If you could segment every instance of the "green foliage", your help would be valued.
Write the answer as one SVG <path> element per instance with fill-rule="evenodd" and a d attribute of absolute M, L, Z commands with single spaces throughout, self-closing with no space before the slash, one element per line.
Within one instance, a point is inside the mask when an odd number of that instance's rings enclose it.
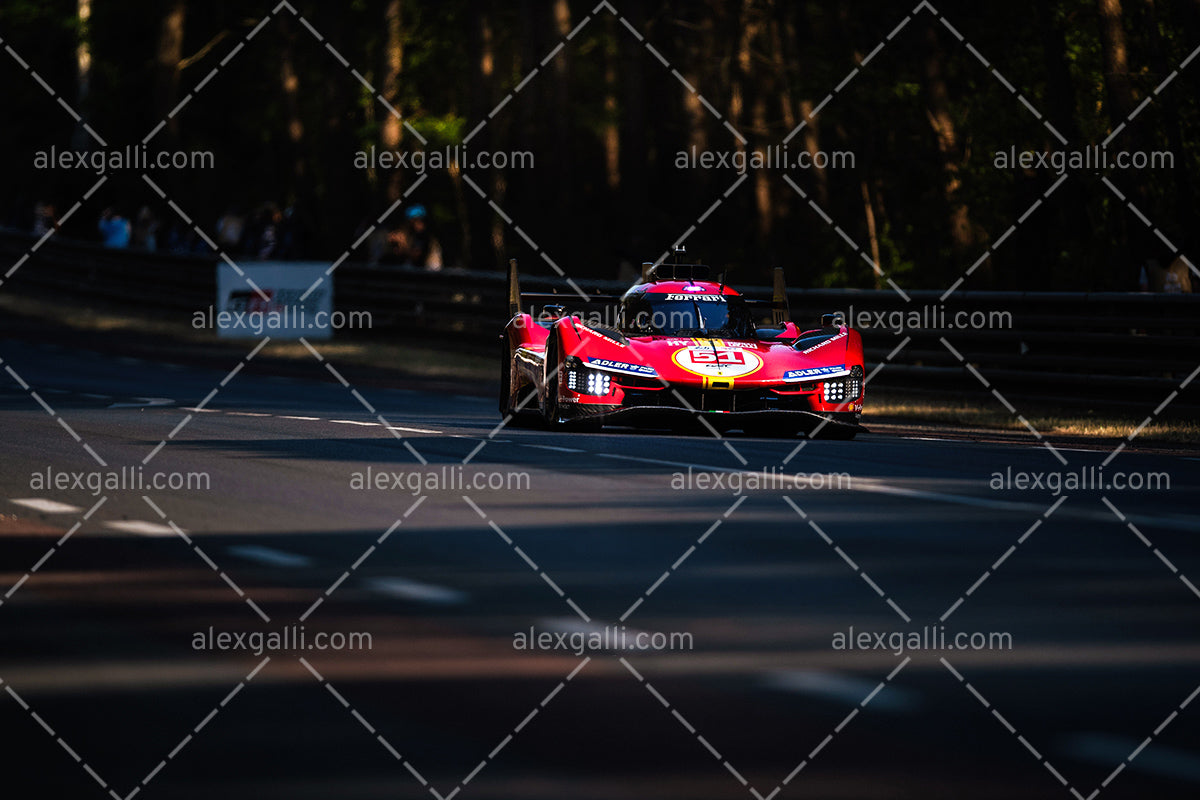
<path fill-rule="evenodd" d="M 602 10 L 569 41 L 563 37 L 594 7 L 570 0 L 565 21 L 554 16 L 559 3 L 399 2 L 400 38 L 389 39 L 388 0 L 296 4 L 321 39 L 284 11 L 246 41 L 271 4 L 188 3 L 179 88 L 164 99 L 155 59 L 165 7 L 140 0 L 94 0 L 92 22 L 82 31 L 73 1 L 11 0 L 0 6 L 0 35 L 69 103 L 76 98 L 75 46 L 84 34 L 93 57 L 89 95 L 78 109 L 113 146 L 139 142 L 184 97 L 191 97 L 155 145 L 214 151 L 218 168 L 205 173 L 154 175 L 157 182 L 204 226 L 232 204 L 296 203 L 307 219 L 311 255 L 338 256 L 364 218 L 375 218 L 416 175 L 353 168 L 355 152 L 382 145 L 388 103 L 435 149 L 457 146 L 473 131 L 470 148 L 532 152 L 536 168 L 464 171 L 512 221 L 506 221 L 458 175 L 433 173 L 411 200 L 431 207 L 449 260 L 481 267 L 532 252 L 527 240 L 577 277 L 612 277 L 618 262 L 656 258 L 703 216 L 688 242 L 702 258 L 741 265 L 742 279 L 766 280 L 771 264 L 795 264 L 797 285 L 874 287 L 878 277 L 826 218 L 867 253 L 871 250 L 861 187 L 870 185 L 881 266 L 902 287 L 942 288 L 961 275 L 1040 199 L 1040 206 L 970 279 L 968 288 L 1131 288 L 1138 260 L 1169 257 L 1164 245 L 1092 172 L 1073 173 L 1050 199 L 1042 196 L 1058 177 L 1053 171 L 996 166 L 997 152 L 1054 152 L 1102 143 L 1123 121 L 1114 118 L 1102 27 L 1094 0 L 977 4 L 951 0 L 936 5 L 966 40 L 962 42 L 924 10 L 888 40 L 909 10 L 883 0 L 720 3 L 663 0 L 621 9 L 644 40 Z M 1191 245 L 1189 213 L 1200 193 L 1200 94 L 1193 66 L 1156 91 L 1200 40 L 1200 11 L 1191 0 L 1160 0 L 1153 5 L 1126 3 L 1123 26 L 1133 104 L 1154 98 L 1112 146 L 1170 150 L 1174 169 L 1110 171 L 1104 174 L 1177 245 Z M 22 122 L 0 129 L 6 155 L 0 165 L 13 209 L 43 197 L 67 208 L 89 185 L 84 174 L 48 174 L 28 168 L 33 150 L 79 139 L 73 119 L 11 59 L 3 66 L 8 116 Z M 678 169 L 674 156 L 697 142 L 711 150 L 764 149 L 789 138 L 792 153 L 811 145 L 855 154 L 854 166 L 840 170 L 772 170 L 764 183 L 754 174 L 732 192 L 733 170 Z M 130 210 L 156 199 L 136 174 L 109 181 L 70 231 L 88 237 L 99 205 L 116 202 Z M 290 95 L 282 84 L 282 64 L 292 63 L 299 88 Z M 403 52 L 401 74 L 390 89 L 388 55 Z M 940 142 L 933 123 L 938 107 L 954 142 Z M 819 106 L 817 117 L 793 134 L 805 110 Z M 419 148 L 416 136 L 404 135 L 401 150 Z M 1072 141 L 1064 146 L 1045 123 Z"/>

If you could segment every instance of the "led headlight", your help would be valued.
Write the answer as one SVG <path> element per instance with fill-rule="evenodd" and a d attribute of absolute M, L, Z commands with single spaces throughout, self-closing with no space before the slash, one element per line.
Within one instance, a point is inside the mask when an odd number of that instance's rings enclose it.
<path fill-rule="evenodd" d="M 576 367 L 566 371 L 566 386 L 568 390 L 578 393 L 596 396 L 609 395 L 611 388 L 611 377 L 605 373 Z"/>
<path fill-rule="evenodd" d="M 607 374 L 595 371 L 588 371 L 586 382 L 586 393 L 592 395 L 601 396 L 609 394 L 611 379 Z"/>
<path fill-rule="evenodd" d="M 856 365 L 852 368 L 850 376 L 846 379 L 847 399 L 856 400 L 862 396 L 863 384 L 863 367 Z"/>
<path fill-rule="evenodd" d="M 841 380 L 825 381 L 823 387 L 823 398 L 826 403 L 840 403 L 846 399 L 846 388 L 845 381 Z"/>

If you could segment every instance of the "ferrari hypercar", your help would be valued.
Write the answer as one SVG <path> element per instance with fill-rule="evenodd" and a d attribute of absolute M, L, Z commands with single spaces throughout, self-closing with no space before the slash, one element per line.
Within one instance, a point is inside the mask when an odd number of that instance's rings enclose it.
<path fill-rule="evenodd" d="M 590 296 L 584 305 L 608 304 L 612 315 L 568 309 L 564 295 L 521 295 L 516 260 L 509 264 L 509 320 L 501 336 L 502 363 L 499 408 L 501 415 L 517 423 L 539 422 L 550 426 L 594 430 L 609 424 L 678 429 L 702 424 L 718 431 L 740 430 L 751 435 L 792 437 L 800 433 L 850 440 L 860 431 L 864 385 L 864 359 L 860 334 L 845 325 L 841 314 L 824 314 L 819 327 L 804 331 L 789 319 L 781 269 L 776 269 L 773 301 L 750 301 L 720 279 L 713 280 L 706 265 L 678 263 L 644 264 L 642 278 L 620 297 Z M 531 300 L 547 301 L 538 314 L 522 304 Z M 756 321 L 770 310 L 771 325 L 760 328 Z"/>

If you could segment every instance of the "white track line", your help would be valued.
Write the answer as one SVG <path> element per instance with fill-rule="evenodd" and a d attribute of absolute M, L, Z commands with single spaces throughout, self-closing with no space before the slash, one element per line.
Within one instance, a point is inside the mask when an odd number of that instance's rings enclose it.
<path fill-rule="evenodd" d="M 778 691 L 821 697 L 857 706 L 877 686 L 877 682 L 831 672 L 811 670 L 791 670 L 768 673 L 762 681 L 767 688 Z M 896 712 L 907 712 L 916 710 L 920 704 L 916 696 L 909 692 L 890 685 L 887 690 L 872 698 L 871 708 L 878 710 Z"/>
<path fill-rule="evenodd" d="M 19 499 L 11 499 L 10 502 L 22 506 L 47 514 L 80 514 L 85 510 L 80 507 L 42 498 L 21 498 Z"/>
<path fill-rule="evenodd" d="M 313 562 L 309 557 L 263 546 L 253 545 L 228 547 L 230 553 L 240 558 L 269 566 L 289 568 L 300 568 L 310 566 Z"/>
<path fill-rule="evenodd" d="M 119 520 L 103 522 L 104 527 L 123 533 L 128 533 L 137 535 L 157 537 L 162 536 L 177 536 L 175 530 L 169 526 L 152 522 L 139 520 Z"/>
<path fill-rule="evenodd" d="M 434 585 L 398 577 L 380 577 L 369 579 L 366 583 L 367 588 L 383 595 L 435 605 L 461 605 L 469 600 L 469 595 L 465 592 L 452 588 Z"/>
<path fill-rule="evenodd" d="M 895 486 L 873 478 L 854 478 L 848 487 L 831 491 L 861 492 L 879 494 L 1018 513 L 1029 513 L 1040 516 L 1046 511 L 1045 504 L 985 498 L 971 495 L 960 495 Z M 682 462 L 609 453 L 593 453 L 596 457 L 673 467 L 716 472 L 757 474 L 769 479 L 778 479 L 779 475 L 727 466 L 704 465 L 692 462 Z M 1200 531 L 1200 522 L 1192 518 L 1138 514 L 1129 516 L 1139 524 L 1188 531 Z M 1107 522 L 1112 516 L 1104 512 L 1068 508 L 1061 512 L 1061 516 Z"/>
<path fill-rule="evenodd" d="M 150 397 L 135 397 L 133 402 L 119 402 L 108 405 L 109 409 L 126 408 L 165 407 L 175 405 L 176 401 L 172 398 Z"/>

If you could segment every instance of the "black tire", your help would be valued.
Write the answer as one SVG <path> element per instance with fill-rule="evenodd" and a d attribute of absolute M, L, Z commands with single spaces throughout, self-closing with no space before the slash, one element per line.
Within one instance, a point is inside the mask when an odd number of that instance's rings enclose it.
<path fill-rule="evenodd" d="M 506 336 L 501 336 L 500 349 L 501 365 L 498 404 L 500 416 L 503 418 L 512 413 L 511 379 L 512 355 L 509 348 Z"/>
<path fill-rule="evenodd" d="M 554 429 L 587 432 L 595 432 L 603 429 L 603 422 L 600 418 L 584 416 L 568 419 L 561 419 L 559 414 L 558 393 L 560 379 L 561 349 L 557 331 L 552 331 L 547 341 L 545 358 L 546 400 L 543 409 L 543 417 L 546 425 Z"/>
<path fill-rule="evenodd" d="M 508 427 L 520 428 L 539 427 L 542 421 L 537 413 L 529 410 L 527 403 L 525 408 L 516 410 L 521 399 L 519 386 L 516 393 L 512 392 L 512 358 L 506 341 L 502 338 L 501 345 L 501 384 L 499 392 L 499 408 L 501 419 L 508 419 Z"/>
<path fill-rule="evenodd" d="M 561 376 L 560 367 L 561 357 L 560 352 L 559 337 L 556 330 L 552 330 L 547 341 L 545 353 L 544 367 L 546 399 L 543 408 L 543 414 L 546 424 L 551 427 L 561 427 L 563 423 L 558 420 L 558 401 L 559 383 Z"/>

